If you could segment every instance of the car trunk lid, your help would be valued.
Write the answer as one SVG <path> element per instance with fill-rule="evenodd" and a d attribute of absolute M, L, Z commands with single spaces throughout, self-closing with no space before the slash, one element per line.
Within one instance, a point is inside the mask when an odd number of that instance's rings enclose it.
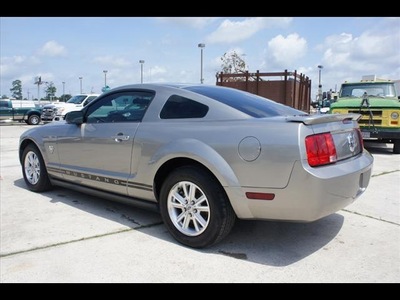
<path fill-rule="evenodd" d="M 357 121 L 361 118 L 361 114 L 340 114 L 326 115 L 316 114 L 318 115 L 296 116 L 288 117 L 286 121 L 293 122 L 299 122 L 305 124 L 304 136 L 306 147 L 306 154 L 311 166 L 318 166 L 337 162 L 357 155 L 363 151 L 363 142 Z M 318 159 L 323 156 L 322 160 Z"/>

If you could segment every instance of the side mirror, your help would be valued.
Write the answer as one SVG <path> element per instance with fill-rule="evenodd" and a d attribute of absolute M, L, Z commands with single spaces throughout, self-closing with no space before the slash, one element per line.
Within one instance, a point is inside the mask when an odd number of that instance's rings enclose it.
<path fill-rule="evenodd" d="M 83 122 L 83 112 L 81 111 L 71 111 L 66 114 L 65 119 L 66 123 L 71 124 L 81 125 Z"/>

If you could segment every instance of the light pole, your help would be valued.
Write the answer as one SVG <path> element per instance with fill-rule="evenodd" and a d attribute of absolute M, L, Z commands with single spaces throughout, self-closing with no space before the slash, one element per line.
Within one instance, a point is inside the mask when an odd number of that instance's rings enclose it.
<path fill-rule="evenodd" d="M 103 70 L 104 76 L 104 81 L 105 79 L 104 83 L 104 87 L 108 86 L 107 85 L 107 73 L 108 71 L 107 70 Z"/>
<path fill-rule="evenodd" d="M 318 65 L 319 73 L 319 78 L 318 93 L 318 101 L 322 101 L 322 91 L 321 76 L 321 71 L 323 67 L 322 65 Z"/>
<path fill-rule="evenodd" d="M 80 92 L 82 95 L 82 81 L 83 77 L 79 77 L 80 81 Z"/>
<path fill-rule="evenodd" d="M 143 64 L 146 62 L 143 60 L 139 60 L 139 62 L 141 65 L 141 83 L 143 83 Z"/>
<path fill-rule="evenodd" d="M 41 76 L 37 76 L 36 78 L 35 76 L 35 84 L 39 85 L 38 86 L 38 101 L 40 105 L 40 85 L 43 83 L 41 79 Z"/>
<path fill-rule="evenodd" d="M 200 81 L 202 85 L 204 81 L 203 76 L 203 49 L 205 46 L 205 44 L 203 43 L 199 43 L 198 46 L 201 50 L 201 64 L 200 73 L 201 71 L 200 80 Z"/>
<path fill-rule="evenodd" d="M 62 82 L 63 86 L 63 99 L 62 99 L 64 103 L 65 101 L 65 82 Z"/>

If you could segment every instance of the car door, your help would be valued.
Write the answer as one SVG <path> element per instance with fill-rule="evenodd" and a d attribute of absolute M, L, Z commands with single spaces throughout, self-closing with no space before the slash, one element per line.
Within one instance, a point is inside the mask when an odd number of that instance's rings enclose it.
<path fill-rule="evenodd" d="M 122 194 L 127 194 L 127 184 L 131 171 L 133 144 L 136 131 L 153 96 L 150 92 L 136 91 L 126 91 L 108 95 L 95 101 L 84 110 L 84 123 L 79 126 L 70 126 L 67 133 L 59 137 L 57 143 L 60 165 L 65 179 L 78 184 Z M 147 106 L 142 106 L 135 104 L 140 99 L 146 99 Z"/>
<path fill-rule="evenodd" d="M 0 120 L 3 120 L 12 119 L 13 115 L 13 110 L 10 104 L 10 101 L 8 100 L 0 100 Z"/>

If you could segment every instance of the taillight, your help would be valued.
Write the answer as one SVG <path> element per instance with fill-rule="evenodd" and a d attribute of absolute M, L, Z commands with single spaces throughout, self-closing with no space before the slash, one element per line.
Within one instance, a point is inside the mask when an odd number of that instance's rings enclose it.
<path fill-rule="evenodd" d="M 337 158 L 336 150 L 332 136 L 330 133 L 323 133 L 321 134 L 317 134 L 306 137 L 305 142 L 308 162 L 310 166 L 314 167 L 328 164 L 336 162 Z"/>
<path fill-rule="evenodd" d="M 359 138 L 361 153 L 364 149 L 364 146 L 362 134 L 360 129 L 358 128 L 356 129 L 358 136 L 358 140 Z"/>

